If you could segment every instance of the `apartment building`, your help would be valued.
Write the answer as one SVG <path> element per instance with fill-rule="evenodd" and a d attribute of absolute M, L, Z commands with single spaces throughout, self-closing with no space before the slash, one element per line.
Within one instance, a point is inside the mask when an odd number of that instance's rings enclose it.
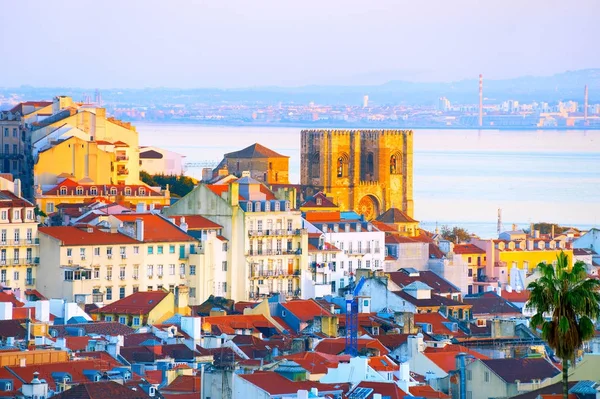
<path fill-rule="evenodd" d="M 36 281 L 36 270 L 39 263 L 38 226 L 34 209 L 34 205 L 20 196 L 20 180 L 12 181 L 10 176 L 0 177 L 0 284 L 4 287 L 23 290 L 29 288 L 34 288 Z"/>
<path fill-rule="evenodd" d="M 308 260 L 307 256 L 308 235 L 302 227 L 301 213 L 290 206 L 296 201 L 292 191 L 278 190 L 279 198 L 263 184 L 251 178 L 245 171 L 240 179 L 233 179 L 227 184 L 199 185 L 187 195 L 165 210 L 166 215 L 201 215 L 223 227 L 222 233 L 229 241 L 226 276 L 227 280 L 227 297 L 237 301 L 255 299 L 267 296 L 277 292 L 289 297 L 305 297 L 302 287 L 303 276 L 308 272 Z"/>
<path fill-rule="evenodd" d="M 107 304 L 138 291 L 148 291 L 166 289 L 178 295 L 195 296 L 193 288 L 188 289 L 197 272 L 197 266 L 201 249 L 198 240 L 183 231 L 159 215 L 147 214 L 132 214 L 110 215 L 96 226 L 61 226 L 40 228 L 40 250 L 44 255 L 40 262 L 40 271 L 36 288 L 46 296 L 52 298 L 63 298 L 82 303 L 101 302 Z"/>

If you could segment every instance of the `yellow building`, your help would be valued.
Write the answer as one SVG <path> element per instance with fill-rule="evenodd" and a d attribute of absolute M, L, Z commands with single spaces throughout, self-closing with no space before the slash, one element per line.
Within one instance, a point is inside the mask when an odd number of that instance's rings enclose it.
<path fill-rule="evenodd" d="M 479 292 L 483 292 L 483 285 L 479 290 L 479 282 L 484 279 L 486 269 L 487 259 L 486 251 L 473 244 L 459 244 L 451 247 L 454 255 L 460 257 L 467 266 L 467 284 L 468 294 L 471 294 Z"/>
<path fill-rule="evenodd" d="M 413 134 L 412 130 L 358 130 L 354 131 L 334 130 L 303 130 L 301 134 L 301 182 L 305 198 L 311 196 L 320 191 L 324 193 L 340 206 L 342 212 L 352 210 L 365 216 L 368 220 L 372 220 L 387 210 L 396 207 L 411 218 L 413 217 Z"/>
<path fill-rule="evenodd" d="M 143 292 L 137 292 L 96 310 L 92 312 L 92 317 L 97 321 L 115 321 L 136 328 L 147 325 L 159 324 L 177 313 L 184 315 L 190 315 L 190 310 L 188 306 L 176 308 L 174 295 L 170 291 L 160 290 L 159 291 Z"/>
<path fill-rule="evenodd" d="M 40 227 L 40 252 L 45 255 L 41 257 L 36 284 L 37 289 L 48 298 L 62 298 L 80 303 L 111 303 L 135 292 L 167 289 L 176 294 L 176 298 L 187 306 L 189 296 L 196 296 L 188 287 L 194 287 L 202 250 L 197 239 L 190 236 L 164 218 L 153 214 L 134 214 L 109 215 L 102 223 L 103 228 L 66 226 L 48 227 Z"/>
<path fill-rule="evenodd" d="M 248 171 L 253 179 L 268 184 L 289 184 L 289 156 L 282 155 L 259 144 L 257 143 L 238 151 L 225 154 L 224 158 L 213 172 L 213 177 L 217 177 L 225 172 L 233 174 L 237 177 L 241 177 L 243 171 Z"/>
<path fill-rule="evenodd" d="M 415 220 L 404 212 L 397 208 L 390 208 L 382 214 L 378 216 L 376 220 L 391 226 L 394 226 L 395 232 L 401 235 L 411 237 L 416 237 L 419 233 L 419 222 Z"/>

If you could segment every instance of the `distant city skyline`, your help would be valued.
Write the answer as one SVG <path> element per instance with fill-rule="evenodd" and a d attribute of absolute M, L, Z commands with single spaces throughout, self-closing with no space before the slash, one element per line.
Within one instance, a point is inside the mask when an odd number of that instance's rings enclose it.
<path fill-rule="evenodd" d="M 569 70 L 600 67 L 600 57 L 593 49 L 593 38 L 600 34 L 600 26 L 595 21 L 599 5 L 593 0 L 580 0 L 575 4 L 552 0 L 481 2 L 475 0 L 418 2 L 383 0 L 371 2 L 348 0 L 285 2 L 270 0 L 251 2 L 236 0 L 221 2 L 104 1 L 95 3 L 59 1 L 44 3 L 25 0 L 5 3 L 0 18 L 0 46 L 13 56 L 0 65 L 4 86 L 30 85 L 44 87 L 138 88 L 151 87 L 197 88 L 201 87 L 238 88 L 263 86 L 344 85 L 380 84 L 392 80 L 431 82 L 472 79 L 482 72 L 487 79 L 502 79 L 528 75 L 545 76 Z"/>

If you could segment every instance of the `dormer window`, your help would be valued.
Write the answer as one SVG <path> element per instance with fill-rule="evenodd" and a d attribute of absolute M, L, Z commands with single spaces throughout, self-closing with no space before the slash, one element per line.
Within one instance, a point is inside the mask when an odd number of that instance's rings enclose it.
<path fill-rule="evenodd" d="M 291 202 L 287 201 L 285 203 L 285 210 L 288 211 L 290 210 L 290 203 Z"/>
<path fill-rule="evenodd" d="M 270 211 L 270 201 L 266 201 L 265 204 L 265 210 L 266 212 Z"/>
<path fill-rule="evenodd" d="M 84 193 L 83 187 L 80 187 L 80 186 L 76 188 L 76 195 L 80 196 L 83 195 L 83 191 Z"/>
<path fill-rule="evenodd" d="M 95 187 L 91 187 L 90 189 L 90 193 L 91 195 L 96 196 L 97 194 L 97 187 L 93 186 Z"/>
<path fill-rule="evenodd" d="M 127 196 L 131 196 L 131 189 L 130 187 L 126 187 L 125 190 L 125 195 Z"/>
<path fill-rule="evenodd" d="M 260 202 L 256 202 L 254 205 L 254 212 L 260 212 L 261 208 L 260 206 Z"/>
<path fill-rule="evenodd" d="M 281 202 L 277 201 L 275 203 L 275 209 L 273 210 L 277 211 L 280 211 L 280 203 Z"/>
<path fill-rule="evenodd" d="M 146 191 L 145 188 L 141 187 L 143 188 L 139 188 L 139 195 L 142 196 L 146 195 Z"/>
<path fill-rule="evenodd" d="M 321 199 L 320 197 L 316 199 L 316 204 L 319 206 L 323 205 L 322 204 L 322 197 Z"/>
<path fill-rule="evenodd" d="M 60 195 L 67 195 L 67 187 L 62 186 L 61 188 L 60 186 Z"/>
<path fill-rule="evenodd" d="M 110 195 L 115 196 L 117 195 L 117 191 L 116 187 L 111 187 L 110 191 Z"/>

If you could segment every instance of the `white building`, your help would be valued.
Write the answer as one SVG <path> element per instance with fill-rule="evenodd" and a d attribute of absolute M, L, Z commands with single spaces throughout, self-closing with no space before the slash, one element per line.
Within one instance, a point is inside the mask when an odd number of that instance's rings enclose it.
<path fill-rule="evenodd" d="M 166 175 L 183 175 L 185 171 L 184 164 L 184 160 L 185 156 L 171 151 L 154 147 L 140 147 L 140 152 L 139 156 L 140 160 L 140 170 L 144 171 L 151 175 L 161 174 Z"/>

